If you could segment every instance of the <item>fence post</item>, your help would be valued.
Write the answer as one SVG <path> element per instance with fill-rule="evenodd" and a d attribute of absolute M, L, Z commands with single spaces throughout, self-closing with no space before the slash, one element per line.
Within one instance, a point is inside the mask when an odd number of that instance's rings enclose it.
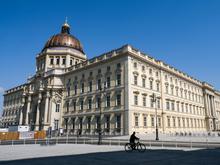
<path fill-rule="evenodd" d="M 13 145 L 13 139 L 12 141 L 12 147 Z"/>
<path fill-rule="evenodd" d="M 25 140 L 24 138 L 23 143 L 25 146 Z"/>
<path fill-rule="evenodd" d="M 37 139 L 34 139 L 36 145 L 36 143 Z"/>

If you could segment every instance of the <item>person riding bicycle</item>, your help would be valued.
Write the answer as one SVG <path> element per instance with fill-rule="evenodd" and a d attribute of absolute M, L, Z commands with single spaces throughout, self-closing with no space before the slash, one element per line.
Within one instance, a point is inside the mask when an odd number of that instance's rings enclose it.
<path fill-rule="evenodd" d="M 135 143 L 135 140 L 139 140 L 139 138 L 135 136 L 135 132 L 133 132 L 133 133 L 130 137 L 130 143 L 133 150 L 135 150 L 135 145 L 136 147 Z"/>

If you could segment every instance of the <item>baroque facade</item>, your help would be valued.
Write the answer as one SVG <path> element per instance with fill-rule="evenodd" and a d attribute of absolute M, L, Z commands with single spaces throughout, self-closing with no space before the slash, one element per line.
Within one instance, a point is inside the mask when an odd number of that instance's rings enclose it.
<path fill-rule="evenodd" d="M 11 125 L 29 125 L 32 130 L 47 130 L 50 126 L 54 131 L 63 128 L 70 133 L 76 134 L 80 131 L 83 134 L 94 135 L 101 128 L 104 134 L 111 135 L 119 134 L 124 135 L 130 134 L 134 131 L 141 133 L 152 133 L 155 131 L 156 120 L 161 133 L 182 133 L 205 132 L 220 131 L 220 92 L 214 89 L 212 85 L 198 80 L 170 66 L 143 53 L 129 45 L 126 45 L 88 60 L 80 42 L 77 38 L 70 34 L 70 26 L 64 22 L 60 33 L 51 37 L 46 43 L 43 49 L 36 57 L 36 71 L 35 75 L 29 78 L 25 84 L 5 91 L 4 98 L 4 105 L 2 117 L 2 123 L 5 128 Z M 155 102 L 152 97 L 153 93 L 157 96 Z M 157 121 L 155 118 L 155 111 L 157 111 Z"/>

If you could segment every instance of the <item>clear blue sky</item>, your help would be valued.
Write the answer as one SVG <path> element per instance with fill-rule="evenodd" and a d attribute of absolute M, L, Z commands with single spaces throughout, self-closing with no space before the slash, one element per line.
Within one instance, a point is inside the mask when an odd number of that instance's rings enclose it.
<path fill-rule="evenodd" d="M 27 77 L 35 72 L 35 60 L 36 54 L 40 52 L 48 38 L 52 35 L 58 32 L 67 15 L 72 34 L 79 38 L 84 46 L 84 49 L 89 58 L 103 53 L 119 47 L 127 43 L 132 45 L 140 50 L 177 68 L 202 81 L 206 81 L 220 89 L 220 0 L 214 0 L 134 0 L 112 0 L 70 1 L 40 0 L 30 1 L 24 0 L 16 1 L 16 0 L 1 1 L 0 8 L 0 95 L 3 94 L 2 90 L 7 89 L 26 82 Z M 0 108 L 1 110 L 3 98 L 1 95 L 0 100 Z"/>

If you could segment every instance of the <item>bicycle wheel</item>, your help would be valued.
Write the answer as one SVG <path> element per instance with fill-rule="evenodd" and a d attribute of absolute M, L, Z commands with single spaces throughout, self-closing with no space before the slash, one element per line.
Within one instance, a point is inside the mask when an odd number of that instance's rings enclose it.
<path fill-rule="evenodd" d="M 141 143 L 138 143 L 137 146 L 137 150 L 140 152 L 145 152 L 146 151 L 146 147 L 145 144 Z"/>
<path fill-rule="evenodd" d="M 128 152 L 132 152 L 133 149 L 132 148 L 130 143 L 126 143 L 124 147 L 125 147 L 125 151 Z"/>

